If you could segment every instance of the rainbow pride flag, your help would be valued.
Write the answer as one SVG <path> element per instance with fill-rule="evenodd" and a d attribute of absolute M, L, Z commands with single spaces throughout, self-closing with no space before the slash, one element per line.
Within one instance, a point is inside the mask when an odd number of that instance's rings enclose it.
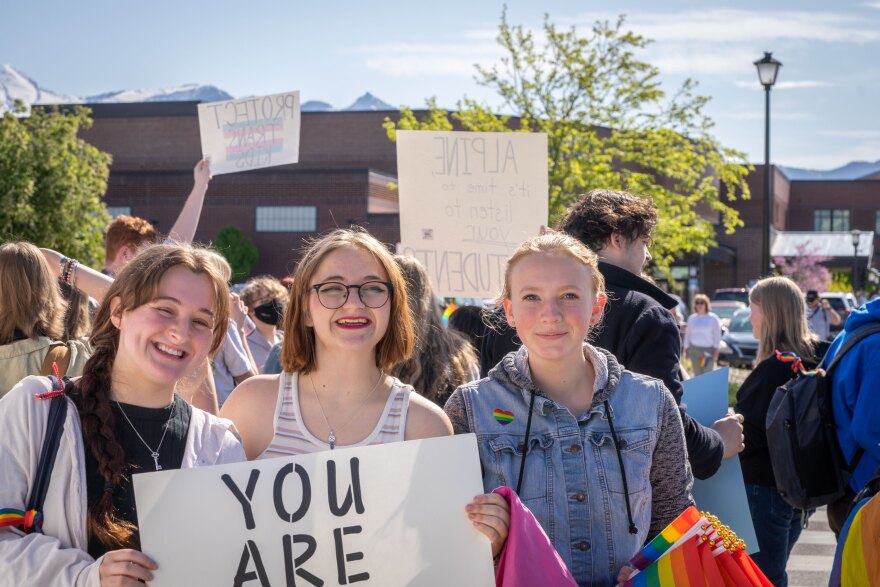
<path fill-rule="evenodd" d="M 829 583 L 829 587 L 856 585 L 868 587 L 880 587 L 880 493 L 872 498 L 863 500 L 850 515 L 841 532 Z"/>
<path fill-rule="evenodd" d="M 449 319 L 453 312 L 458 309 L 457 305 L 453 303 L 449 303 L 444 310 L 442 317 L 442 323 L 445 328 L 449 328 Z"/>
<path fill-rule="evenodd" d="M 700 523 L 704 518 L 700 511 L 694 506 L 690 506 L 630 560 L 631 565 L 640 571 L 645 569 L 658 560 L 665 553 L 684 538 L 696 535 L 699 530 Z"/>

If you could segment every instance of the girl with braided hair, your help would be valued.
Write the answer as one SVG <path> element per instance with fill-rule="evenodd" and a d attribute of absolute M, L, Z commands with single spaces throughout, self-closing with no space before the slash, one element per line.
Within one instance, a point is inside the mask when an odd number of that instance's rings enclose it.
<path fill-rule="evenodd" d="M 131 473 L 235 462 L 245 459 L 240 440 L 232 424 L 190 406 L 173 392 L 178 381 L 202 362 L 223 341 L 230 311 L 228 289 L 209 251 L 180 245 L 156 245 L 143 251 L 116 276 L 96 316 L 90 341 L 93 352 L 80 377 L 66 386 L 67 413 L 43 509 L 42 528 L 29 528 L 27 523 L 4 526 L 0 514 L 0 566 L 4 583 L 19 585 L 67 585 L 86 586 L 137 585 L 152 578 L 155 563 L 139 549 L 137 515 L 131 483 Z M 50 404 L 36 396 L 53 391 L 50 378 L 30 376 L 18 383 L 0 402 L 0 508 L 7 512 L 24 509 L 36 472 Z"/>

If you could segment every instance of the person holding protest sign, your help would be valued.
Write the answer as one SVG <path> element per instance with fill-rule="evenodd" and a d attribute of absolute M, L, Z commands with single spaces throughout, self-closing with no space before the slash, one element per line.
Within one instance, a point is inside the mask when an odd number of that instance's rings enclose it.
<path fill-rule="evenodd" d="M 444 411 L 386 372 L 408 357 L 414 348 L 414 335 L 403 274 L 386 247 L 362 229 L 337 229 L 311 243 L 297 267 L 284 316 L 284 340 L 281 352 L 281 375 L 261 375 L 247 379 L 234 390 L 221 409 L 221 416 L 231 419 L 240 431 L 248 459 L 265 458 L 450 435 L 453 429 Z M 480 495 L 468 506 L 470 519 L 492 542 L 494 555 L 498 553 L 507 535 L 509 514 L 506 502 L 498 495 Z"/>
<path fill-rule="evenodd" d="M 213 255 L 205 250 L 175 245 L 156 245 L 145 250 L 118 273 L 97 313 L 90 341 L 93 352 L 80 377 L 64 386 L 47 377 L 25 377 L 0 402 L 0 509 L 0 561 L 4 581 L 16 585 L 135 585 L 151 579 L 155 563 L 138 549 L 138 522 L 131 482 L 132 472 L 180 468 L 240 461 L 246 457 L 232 424 L 193 408 L 174 394 L 175 383 L 201 363 L 224 339 L 229 311 L 229 293 Z M 44 436 L 60 435 L 54 462 L 46 468 L 40 456 Z M 41 479 L 49 480 L 42 507 L 24 505 Z M 66 416 L 59 420 L 49 418 L 50 406 L 65 406 Z"/>
<path fill-rule="evenodd" d="M 693 481 L 687 458 L 683 428 L 674 397 L 661 381 L 625 370 L 611 353 L 584 342 L 591 328 L 601 320 L 606 298 L 596 255 L 579 241 L 562 233 L 551 231 L 522 243 L 507 263 L 500 301 L 507 319 L 524 343 L 521 349 L 504 357 L 486 378 L 458 388 L 444 407 L 457 433 L 477 433 L 485 490 L 509 484 L 533 513 L 580 585 L 609 585 L 644 544 L 693 503 L 689 492 Z"/>

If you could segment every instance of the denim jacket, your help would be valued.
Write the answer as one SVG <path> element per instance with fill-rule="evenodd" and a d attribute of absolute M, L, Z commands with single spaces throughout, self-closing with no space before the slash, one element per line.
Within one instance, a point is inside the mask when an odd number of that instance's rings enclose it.
<path fill-rule="evenodd" d="M 576 417 L 565 407 L 544 396 L 528 378 L 526 347 L 508 355 L 483 379 L 458 388 L 446 408 L 454 422 L 463 422 L 456 410 L 464 409 L 468 431 L 477 434 L 485 491 L 504 485 L 516 488 L 523 451 L 526 455 L 520 498 L 533 513 L 580 585 L 612 585 L 621 569 L 644 544 L 689 505 L 692 479 L 686 456 L 683 429 L 674 399 L 661 381 L 622 370 L 612 354 L 605 352 L 608 366 L 608 384 L 594 393 L 591 410 Z M 604 401 L 608 400 L 626 476 L 624 481 Z M 531 392 L 536 394 L 528 447 L 523 447 Z M 637 532 L 630 533 L 626 492 Z"/>

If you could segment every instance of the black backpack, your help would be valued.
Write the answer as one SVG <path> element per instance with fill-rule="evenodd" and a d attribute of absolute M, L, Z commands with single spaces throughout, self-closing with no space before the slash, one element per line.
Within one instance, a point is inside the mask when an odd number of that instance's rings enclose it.
<path fill-rule="evenodd" d="M 824 375 L 807 376 L 802 375 L 777 388 L 771 401 L 765 422 L 768 448 L 777 488 L 787 503 L 796 509 L 807 510 L 828 504 L 840 498 L 846 491 L 851 476 L 864 450 L 858 449 L 851 463 L 846 463 L 838 442 L 832 407 L 832 371 L 844 355 L 861 340 L 880 331 L 880 322 L 855 329 L 840 347 L 831 363 L 826 367 Z"/>

